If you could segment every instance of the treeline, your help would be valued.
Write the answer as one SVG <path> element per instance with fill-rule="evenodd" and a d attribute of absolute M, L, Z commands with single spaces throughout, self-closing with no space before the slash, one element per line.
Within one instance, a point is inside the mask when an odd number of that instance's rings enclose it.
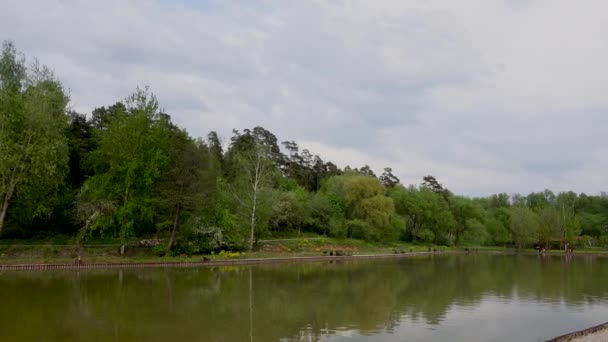
<path fill-rule="evenodd" d="M 290 141 L 280 142 L 274 134 L 261 127 L 234 131 L 228 143 L 223 145 L 217 133 L 211 131 L 206 138 L 194 138 L 174 124 L 148 89 L 138 89 L 122 101 L 94 109 L 90 116 L 70 111 L 68 93 L 50 70 L 35 63 L 27 68 L 25 59 L 10 42 L 4 42 L 0 63 L 0 237 L 28 238 L 51 234 L 69 234 L 79 243 L 93 237 L 115 237 L 124 243 L 131 239 L 145 237 L 167 238 L 162 253 L 199 253 L 222 249 L 253 249 L 258 238 L 307 232 L 375 241 L 405 241 L 446 245 L 512 245 L 523 247 L 536 243 L 549 244 L 573 243 L 604 244 L 608 238 L 608 197 L 580 195 L 570 192 L 554 194 L 548 190 L 526 196 L 501 194 L 475 199 L 453 194 L 431 176 L 424 177 L 422 184 L 408 187 L 402 185 L 389 167 L 377 177 L 368 166 L 342 169 Z"/>

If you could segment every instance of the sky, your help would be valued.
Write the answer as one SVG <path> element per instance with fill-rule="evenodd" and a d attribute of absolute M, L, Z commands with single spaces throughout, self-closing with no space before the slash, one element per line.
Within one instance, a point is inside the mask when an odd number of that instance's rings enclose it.
<path fill-rule="evenodd" d="M 417 184 L 429 173 L 454 192 L 475 197 L 501 192 L 520 193 L 550 189 L 556 192 L 570 190 L 595 194 L 608 189 L 608 140 L 603 137 L 608 125 L 608 2 L 603 0 L 269 0 L 138 1 L 132 0 L 83 1 L 39 0 L 5 0 L 0 2 L 0 40 L 11 39 L 22 53 L 51 67 L 70 93 L 72 109 L 85 113 L 125 98 L 139 86 L 149 86 L 176 123 L 198 138 L 215 129 L 228 143 L 232 130 L 261 126 L 273 132 L 280 141 L 291 140 L 339 166 L 360 167 L 368 163 L 379 175 L 385 167 L 391 167 L 404 184 Z"/>

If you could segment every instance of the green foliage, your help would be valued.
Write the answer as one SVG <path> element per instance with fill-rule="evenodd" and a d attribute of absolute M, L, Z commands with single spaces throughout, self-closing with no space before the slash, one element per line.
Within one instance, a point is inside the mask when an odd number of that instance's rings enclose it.
<path fill-rule="evenodd" d="M 309 219 L 306 206 L 307 196 L 306 194 L 296 190 L 297 191 L 282 192 L 278 193 L 271 211 L 272 211 L 269 222 L 271 230 L 276 231 L 297 230 L 299 233 L 307 224 Z"/>
<path fill-rule="evenodd" d="M 392 199 L 384 195 L 385 190 L 383 185 L 377 178 L 353 173 L 330 177 L 322 188 L 321 193 L 329 202 L 333 212 L 330 221 L 330 231 L 333 236 L 363 237 L 372 241 L 387 240 L 393 240 L 399 236 L 398 229 L 400 224 L 395 223 L 395 207 Z"/>
<path fill-rule="evenodd" d="M 579 217 L 580 227 L 581 225 L 582 234 L 596 237 L 608 235 L 608 226 L 606 223 L 606 218 L 603 214 L 586 213 L 582 213 Z"/>
<path fill-rule="evenodd" d="M 208 253 L 219 250 L 221 248 L 226 247 L 226 242 L 225 244 L 222 228 L 211 226 L 191 226 L 186 232 L 183 238 L 181 246 L 185 254 L 195 254 Z"/>
<path fill-rule="evenodd" d="M 488 241 L 490 237 L 487 229 L 485 225 L 481 222 L 476 219 L 468 219 L 466 222 L 466 228 L 463 234 L 461 243 L 464 245 L 473 246 L 478 246 L 485 245 Z"/>
<path fill-rule="evenodd" d="M 335 232 L 332 228 L 333 209 L 329 201 L 321 195 L 309 195 L 305 205 L 305 210 L 307 219 L 306 224 L 306 230 L 320 234 L 336 236 L 342 236 L 341 234 L 333 235 Z"/>
<path fill-rule="evenodd" d="M 67 125 L 66 107 L 69 100 L 61 84 L 47 67 L 34 63 L 30 69 L 25 67 L 25 58 L 18 53 L 12 43 L 4 41 L 0 63 L 0 234 L 8 214 L 30 219 L 34 217 L 50 217 L 53 207 L 58 201 L 58 191 L 64 182 L 68 164 L 68 146 L 65 132 Z M 8 213 L 9 206 L 15 204 L 19 212 Z"/>
<path fill-rule="evenodd" d="M 228 152 L 227 162 L 233 170 L 228 174 L 225 189 L 232 194 L 234 201 L 234 207 L 241 226 L 248 236 L 248 250 L 252 250 L 256 241 L 267 232 L 275 194 L 273 187 L 279 174 L 276 162 L 277 156 L 275 148 L 276 138 L 268 135 L 266 130 L 256 127 L 252 133 L 248 131 L 242 135 L 235 131 L 235 136 Z"/>
<path fill-rule="evenodd" d="M 456 243 L 459 244 L 464 241 L 461 240 L 463 234 L 468 234 L 470 240 L 471 235 L 468 231 L 471 227 L 467 224 L 471 221 L 479 222 L 483 220 L 484 213 L 482 207 L 474 201 L 465 197 L 451 195 L 448 200 L 449 206 L 456 223 L 452 232 Z"/>
<path fill-rule="evenodd" d="M 423 243 L 433 243 L 435 240 L 435 235 L 433 231 L 425 228 L 426 229 L 420 229 L 413 232 L 413 236 L 415 241 Z"/>
<path fill-rule="evenodd" d="M 154 225 L 156 213 L 154 209 L 160 204 L 154 190 L 169 160 L 169 130 L 168 119 L 160 113 L 157 99 L 146 89 L 138 90 L 126 100 L 126 110 L 118 112 L 101 127 L 95 129 L 93 133 L 97 148 L 89 154 L 89 162 L 92 166 L 95 174 L 86 181 L 80 194 L 78 210 L 85 229 L 110 229 L 123 241 L 139 232 L 149 231 Z"/>
<path fill-rule="evenodd" d="M 538 240 L 537 239 L 539 229 L 539 220 L 537 214 L 530 209 L 525 207 L 513 207 L 511 210 L 511 226 L 512 240 L 518 248 L 524 248 Z"/>
<path fill-rule="evenodd" d="M 439 244 L 451 245 L 455 243 L 453 233 L 456 222 L 451 211 L 449 206 L 442 193 L 437 193 L 432 191 L 426 187 L 417 188 L 413 187 L 405 188 L 401 186 L 397 186 L 389 192 L 389 196 L 394 200 L 396 213 L 403 217 L 405 221 L 406 230 L 404 238 L 415 242 L 433 242 Z"/>
<path fill-rule="evenodd" d="M 485 224 L 488 234 L 488 239 L 487 243 L 490 245 L 494 245 L 499 246 L 507 244 L 511 241 L 511 236 L 509 228 L 500 220 L 495 217 L 490 217 L 486 219 Z"/>

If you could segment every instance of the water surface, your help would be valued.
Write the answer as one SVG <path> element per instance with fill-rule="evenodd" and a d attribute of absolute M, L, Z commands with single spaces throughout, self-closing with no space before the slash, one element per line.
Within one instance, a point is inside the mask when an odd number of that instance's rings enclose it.
<path fill-rule="evenodd" d="M 190 269 L 166 269 L 11 272 L 0 273 L 0 341 L 11 341 L 325 341 L 541 341 L 608 321 L 608 259 L 582 256 L 571 258 L 472 254 L 361 261 L 329 262 Z"/>

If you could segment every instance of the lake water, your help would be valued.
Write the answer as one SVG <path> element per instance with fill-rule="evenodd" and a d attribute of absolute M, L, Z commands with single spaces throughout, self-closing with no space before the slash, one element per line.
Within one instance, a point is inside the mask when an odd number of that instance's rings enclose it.
<path fill-rule="evenodd" d="M 541 341 L 608 321 L 608 258 L 579 256 L 575 258 L 472 254 L 359 261 L 344 261 L 189 269 L 164 269 L 19 272 L 0 273 L 0 341 L 7 341 L 364 341 Z"/>

